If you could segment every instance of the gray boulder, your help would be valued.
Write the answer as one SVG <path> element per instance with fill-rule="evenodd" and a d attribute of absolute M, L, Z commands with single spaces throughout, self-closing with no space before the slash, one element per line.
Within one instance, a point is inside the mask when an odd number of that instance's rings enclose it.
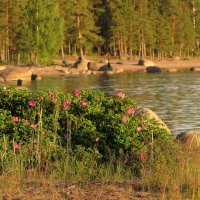
<path fill-rule="evenodd" d="M 152 66 L 148 66 L 150 67 L 146 67 L 146 72 L 149 73 L 160 73 L 162 71 L 160 67 Z"/>
<path fill-rule="evenodd" d="M 80 71 L 84 71 L 88 70 L 88 61 L 84 59 L 80 58 L 79 57 L 78 61 L 75 62 L 73 66 L 73 67 L 78 69 Z"/>
<path fill-rule="evenodd" d="M 139 65 L 147 67 L 150 66 L 155 66 L 155 65 L 152 61 L 144 59 L 139 59 L 138 64 Z"/>
<path fill-rule="evenodd" d="M 16 68 L 8 68 L 4 70 L 0 71 L 0 76 L 6 81 L 15 81 L 20 79 L 21 80 L 29 80 L 29 81 L 31 80 L 32 72 L 29 68 L 23 67 L 16 67 L 18 68 L 14 67 Z"/>
<path fill-rule="evenodd" d="M 139 108 L 137 109 L 136 109 L 135 113 L 135 117 L 143 117 L 144 119 L 145 120 L 150 123 L 151 123 L 152 119 L 153 120 L 158 124 L 160 128 L 166 130 L 167 132 L 167 133 L 171 134 L 171 132 L 169 128 L 168 127 L 156 113 L 151 110 L 147 108 Z"/>
<path fill-rule="evenodd" d="M 64 67 L 72 67 L 72 63 L 69 62 L 65 60 L 63 62 Z"/>
<path fill-rule="evenodd" d="M 185 147 L 191 149 L 198 149 L 200 146 L 200 130 L 188 130 L 190 131 L 183 132 L 176 137 L 179 142 L 180 140 L 180 142 L 184 148 Z"/>
<path fill-rule="evenodd" d="M 114 71 L 113 68 L 109 62 L 108 64 L 104 65 L 98 69 L 100 70 L 98 71 Z"/>
<path fill-rule="evenodd" d="M 99 68 L 95 62 L 88 62 L 88 70 L 93 71 L 98 71 L 99 69 Z"/>

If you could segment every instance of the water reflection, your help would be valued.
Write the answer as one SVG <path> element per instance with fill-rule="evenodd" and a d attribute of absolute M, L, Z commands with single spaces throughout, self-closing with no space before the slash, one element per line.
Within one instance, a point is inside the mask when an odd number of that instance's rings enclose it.
<path fill-rule="evenodd" d="M 83 75 L 79 76 L 57 77 L 47 77 L 40 81 L 31 82 L 30 89 L 33 90 L 43 90 L 52 89 L 61 90 L 66 92 L 70 92 L 75 89 L 99 89 L 110 95 L 115 94 L 119 91 L 122 91 L 135 100 L 141 105 L 148 107 L 157 112 L 160 117 L 165 121 L 174 133 L 179 133 L 188 129 L 196 128 L 200 128 L 200 105 L 199 101 L 200 93 L 200 74 L 196 73 L 153 74 L 137 73 L 124 73 L 110 76 L 100 75 Z"/>

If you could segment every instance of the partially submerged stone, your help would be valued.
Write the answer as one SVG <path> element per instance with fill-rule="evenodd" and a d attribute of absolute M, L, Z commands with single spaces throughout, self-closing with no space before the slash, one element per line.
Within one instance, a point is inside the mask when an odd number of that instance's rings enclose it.
<path fill-rule="evenodd" d="M 20 79 L 21 80 L 26 81 L 26 80 L 30 81 L 31 79 L 32 72 L 29 68 L 25 67 L 16 67 L 12 68 L 8 68 L 4 70 L 0 71 L 0 76 L 6 81 L 16 81 Z"/>
<path fill-rule="evenodd" d="M 146 72 L 149 73 L 160 73 L 162 71 L 160 67 L 152 66 L 148 66 L 150 67 L 146 67 Z"/>
<path fill-rule="evenodd" d="M 113 66 L 112 68 L 111 64 L 107 64 L 102 66 L 99 68 L 99 71 L 113 71 Z"/>

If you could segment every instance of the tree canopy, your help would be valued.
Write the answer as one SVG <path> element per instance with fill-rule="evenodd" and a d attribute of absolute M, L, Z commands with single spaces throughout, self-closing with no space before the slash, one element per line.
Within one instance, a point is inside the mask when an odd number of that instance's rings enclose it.
<path fill-rule="evenodd" d="M 124 59 L 131 59 L 135 56 L 144 58 L 149 57 L 156 57 L 161 58 L 171 56 L 178 56 L 182 57 L 195 56 L 199 56 L 200 42 L 200 4 L 198 0 L 34 0 L 30 1 L 26 0 L 0 0 L 0 62 L 14 62 L 18 63 L 30 60 L 35 61 L 44 61 L 53 56 L 60 54 L 64 59 L 64 54 L 83 56 L 96 53 L 101 54 L 105 54 L 109 53 L 114 56 Z"/>

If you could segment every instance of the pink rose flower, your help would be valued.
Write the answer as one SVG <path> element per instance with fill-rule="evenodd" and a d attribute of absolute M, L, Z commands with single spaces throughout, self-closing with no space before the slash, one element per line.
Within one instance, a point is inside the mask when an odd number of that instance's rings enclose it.
<path fill-rule="evenodd" d="M 28 102 L 29 106 L 33 107 L 36 106 L 36 101 L 32 100 L 31 100 Z"/>
<path fill-rule="evenodd" d="M 36 129 L 37 128 L 37 124 L 32 124 L 31 123 L 30 128 Z"/>
<path fill-rule="evenodd" d="M 68 106 L 69 105 L 71 104 L 71 101 L 67 99 L 65 102 Z"/>
<path fill-rule="evenodd" d="M 136 126 L 136 131 L 138 131 L 138 132 L 142 130 L 142 129 L 139 125 L 137 128 Z"/>
<path fill-rule="evenodd" d="M 146 152 L 141 152 L 140 154 L 140 158 L 143 160 L 145 160 L 147 155 L 146 156 Z"/>
<path fill-rule="evenodd" d="M 75 95 L 73 96 L 79 97 L 80 93 L 80 91 L 76 89 L 77 90 L 74 90 L 73 94 Z"/>
<path fill-rule="evenodd" d="M 68 106 L 65 102 L 62 107 L 64 108 L 64 109 L 68 107 Z"/>
<path fill-rule="evenodd" d="M 122 117 L 121 120 L 124 124 L 125 123 L 129 120 L 125 117 Z"/>
<path fill-rule="evenodd" d="M 51 97 L 54 97 L 55 96 L 54 93 L 49 93 L 50 98 Z"/>
<path fill-rule="evenodd" d="M 118 92 L 116 95 L 117 97 L 121 99 L 122 98 L 126 95 L 125 94 L 121 92 Z"/>
<path fill-rule="evenodd" d="M 131 108 L 128 108 L 127 110 L 127 114 L 130 115 L 135 113 L 135 110 Z"/>
<path fill-rule="evenodd" d="M 15 116 L 13 116 L 12 119 L 12 121 L 16 123 L 17 122 L 19 122 L 19 117 Z"/>
<path fill-rule="evenodd" d="M 82 101 L 82 105 L 83 107 L 87 107 L 88 105 L 89 104 L 85 101 Z"/>
<path fill-rule="evenodd" d="M 13 142 L 13 149 L 19 149 L 20 146 L 19 145 L 17 142 Z"/>
<path fill-rule="evenodd" d="M 57 98 L 53 98 L 53 103 L 56 103 L 57 102 Z"/>

